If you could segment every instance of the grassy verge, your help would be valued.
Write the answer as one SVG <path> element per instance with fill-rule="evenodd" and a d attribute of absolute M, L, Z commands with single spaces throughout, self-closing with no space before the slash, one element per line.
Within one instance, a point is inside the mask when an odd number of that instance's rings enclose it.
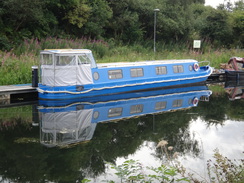
<path fill-rule="evenodd" d="M 178 45 L 159 45 L 156 53 L 153 52 L 153 48 L 149 45 L 144 46 L 140 44 L 130 45 L 124 45 L 116 44 L 113 42 L 105 42 L 101 40 L 77 39 L 64 39 L 48 38 L 40 41 L 35 39 L 25 41 L 15 49 L 8 52 L 0 51 L 0 85 L 31 83 L 31 66 L 38 65 L 39 59 L 39 54 L 40 50 L 46 49 L 79 48 L 86 48 L 92 50 L 98 63 L 111 62 L 133 61 L 148 60 L 177 59 L 195 59 L 201 61 L 210 61 L 210 65 L 213 67 L 218 68 L 221 63 L 226 63 L 231 57 L 235 56 L 244 57 L 244 50 L 238 50 L 234 49 L 230 50 L 224 49 L 219 49 L 205 48 L 200 51 L 195 51 L 189 48 L 189 46 L 184 44 Z"/>

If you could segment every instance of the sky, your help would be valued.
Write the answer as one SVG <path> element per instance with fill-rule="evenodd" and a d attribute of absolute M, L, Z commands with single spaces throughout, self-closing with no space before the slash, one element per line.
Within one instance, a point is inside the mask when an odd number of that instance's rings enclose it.
<path fill-rule="evenodd" d="M 205 0 L 205 5 L 209 5 L 215 8 L 220 4 L 224 3 L 226 1 L 224 0 Z M 230 0 L 232 3 L 236 1 L 239 1 L 237 0 Z"/>

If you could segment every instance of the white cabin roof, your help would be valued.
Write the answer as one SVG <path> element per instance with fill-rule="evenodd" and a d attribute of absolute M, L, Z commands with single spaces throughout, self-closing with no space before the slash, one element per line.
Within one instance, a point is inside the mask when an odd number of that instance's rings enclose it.
<path fill-rule="evenodd" d="M 49 53 L 64 54 L 77 54 L 88 53 L 92 53 L 92 51 L 88 49 L 46 49 L 43 51 L 41 51 L 42 55 L 44 53 Z"/>
<path fill-rule="evenodd" d="M 136 66 L 153 65 L 164 64 L 175 64 L 180 63 L 178 64 L 187 63 L 197 62 L 196 60 L 190 59 L 186 59 L 184 60 L 159 60 L 145 61 L 129 62 L 122 62 L 106 63 L 99 63 L 98 62 L 97 67 L 101 68 L 102 67 L 119 67 Z"/>

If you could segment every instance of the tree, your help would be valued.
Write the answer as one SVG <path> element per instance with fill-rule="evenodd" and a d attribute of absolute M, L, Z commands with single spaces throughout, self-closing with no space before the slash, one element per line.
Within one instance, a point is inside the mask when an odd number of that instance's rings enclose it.
<path fill-rule="evenodd" d="M 119 39 L 125 42 L 140 40 L 142 39 L 143 33 L 140 20 L 139 19 L 139 15 L 138 11 L 140 11 L 141 6 L 143 2 L 144 1 L 136 0 L 137 1 L 126 0 L 122 1 L 118 0 L 107 0 L 113 12 L 113 15 L 107 28 L 107 32 L 106 33 L 108 37 L 113 37 L 113 38 L 118 40 Z"/>
<path fill-rule="evenodd" d="M 236 45 L 242 48 L 244 47 L 244 2 L 242 1 L 238 1 L 240 2 L 236 2 L 234 7 L 233 10 L 232 17 L 233 21 L 232 23 L 233 29 L 233 33 L 234 37 L 233 40 L 235 44 Z"/>
<path fill-rule="evenodd" d="M 222 10 L 217 10 L 213 8 L 212 7 L 211 11 L 208 11 L 203 14 L 204 18 L 205 17 L 202 28 L 200 31 L 201 36 L 205 39 L 207 39 L 212 43 L 217 43 L 217 45 L 224 45 L 228 46 L 232 43 L 233 39 L 233 31 L 231 26 L 229 17 L 227 12 Z"/>
<path fill-rule="evenodd" d="M 103 0 L 90 0 L 88 4 L 91 9 L 90 15 L 87 22 L 84 24 L 84 28 L 82 29 L 85 35 L 88 35 L 89 37 L 96 38 L 101 38 L 105 31 L 105 27 L 108 25 L 109 21 L 112 16 L 112 10 L 109 6 L 107 1 Z"/>
<path fill-rule="evenodd" d="M 4 25 L 3 31 L 4 31 L 6 35 L 15 36 L 23 38 L 34 37 L 40 37 L 46 34 L 50 29 L 49 24 L 53 24 L 57 23 L 54 16 L 45 10 L 45 1 L 38 0 L 34 1 L 30 0 L 22 0 L 21 2 L 18 0 L 6 0 L 2 2 L 2 21 Z"/>
<path fill-rule="evenodd" d="M 55 16 L 58 22 L 58 25 L 54 28 L 56 36 L 62 36 L 62 34 L 67 35 L 74 35 L 78 32 L 77 29 L 81 29 L 88 20 L 91 13 L 91 7 L 88 5 L 87 0 L 55 0 L 49 1 L 51 0 L 45 0 L 46 2 L 46 6 L 47 10 Z"/>

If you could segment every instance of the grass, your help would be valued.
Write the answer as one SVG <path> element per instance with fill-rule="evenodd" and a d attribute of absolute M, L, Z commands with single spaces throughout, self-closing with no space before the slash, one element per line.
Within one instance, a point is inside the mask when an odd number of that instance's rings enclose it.
<path fill-rule="evenodd" d="M 24 41 L 23 43 L 16 48 L 8 52 L 0 51 L 0 85 L 16 84 L 31 83 L 31 66 L 39 64 L 39 54 L 40 50 L 47 49 L 77 48 L 90 49 L 93 51 L 94 56 L 98 63 L 130 61 L 152 60 L 173 59 L 195 59 L 199 61 L 210 61 L 212 67 L 219 68 L 220 63 L 227 63 L 230 58 L 234 56 L 244 57 L 244 50 L 230 49 L 214 49 L 209 46 L 205 46 L 201 51 L 196 51 L 192 49 L 189 49 L 190 46 L 183 43 L 179 44 L 159 45 L 155 54 L 149 43 L 144 44 L 145 46 L 139 43 L 132 45 L 126 45 L 116 44 L 113 42 L 108 43 L 102 40 L 92 40 L 84 38 L 80 39 L 68 39 L 49 38 L 41 40 L 33 39 Z"/>
<path fill-rule="evenodd" d="M 38 61 L 38 57 L 35 55 L 31 53 L 25 54 L 18 56 L 17 56 L 12 52 L 0 52 L 0 56 L 2 60 L 0 64 L 0 85 L 16 84 L 31 83 L 31 66 L 36 65 L 37 65 Z"/>

